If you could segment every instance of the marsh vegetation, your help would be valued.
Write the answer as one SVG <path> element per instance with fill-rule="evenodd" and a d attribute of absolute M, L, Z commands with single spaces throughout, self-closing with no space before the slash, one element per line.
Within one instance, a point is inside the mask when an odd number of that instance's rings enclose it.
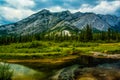
<path fill-rule="evenodd" d="M 94 54 L 91 52 L 100 52 L 106 54 L 119 54 L 120 47 L 120 43 L 99 43 L 85 42 L 87 43 L 79 42 L 59 42 L 43 41 L 32 41 L 34 42 L 18 43 L 12 43 L 8 45 L 1 45 L 0 48 L 0 59 L 33 59 L 48 58 L 52 58 L 63 57 L 73 55 L 78 55 L 85 54 L 90 55 Z"/>
<path fill-rule="evenodd" d="M 11 70 L 9 64 L 1 62 L 0 63 L 0 80 L 12 80 L 13 71 Z"/>

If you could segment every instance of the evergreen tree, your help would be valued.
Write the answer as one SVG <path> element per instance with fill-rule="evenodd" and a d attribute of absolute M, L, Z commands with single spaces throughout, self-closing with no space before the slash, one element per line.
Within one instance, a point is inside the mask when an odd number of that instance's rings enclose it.
<path fill-rule="evenodd" d="M 111 35 L 111 30 L 112 29 L 108 28 L 107 37 L 108 41 L 110 41 Z"/>
<path fill-rule="evenodd" d="M 88 23 L 85 29 L 85 41 L 89 41 L 93 40 L 93 38 L 92 29 L 90 25 L 89 27 Z"/>

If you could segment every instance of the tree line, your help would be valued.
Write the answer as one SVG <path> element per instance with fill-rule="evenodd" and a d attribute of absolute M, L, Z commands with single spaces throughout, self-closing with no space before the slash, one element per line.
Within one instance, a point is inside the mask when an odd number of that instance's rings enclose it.
<path fill-rule="evenodd" d="M 9 36 L 11 35 L 7 36 L 4 36 L 0 37 L 0 44 L 6 44 L 15 43 L 26 42 L 30 42 L 35 40 L 48 41 L 58 41 L 56 42 L 60 41 L 58 42 L 65 41 L 78 41 L 83 42 L 98 41 L 103 41 L 107 42 L 114 41 L 118 41 L 116 42 L 120 41 L 120 32 L 113 30 L 110 28 L 108 28 L 108 31 L 104 31 L 94 32 L 93 31 L 92 27 L 90 25 L 86 25 L 86 27 L 79 32 L 77 32 L 73 34 L 72 33 L 70 37 L 69 35 L 64 33 L 61 31 L 62 32 L 58 35 L 57 36 L 54 32 L 49 34 L 50 33 L 46 34 L 44 33 L 31 35 L 21 36 L 22 35 L 18 36 L 11 36 L 13 35 Z"/>

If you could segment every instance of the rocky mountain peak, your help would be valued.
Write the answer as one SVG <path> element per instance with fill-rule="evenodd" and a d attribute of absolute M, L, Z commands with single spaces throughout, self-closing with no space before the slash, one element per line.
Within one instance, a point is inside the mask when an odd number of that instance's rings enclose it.
<path fill-rule="evenodd" d="M 66 16 L 71 16 L 71 12 L 67 10 L 65 11 L 59 12 L 57 13 L 61 16 L 68 17 Z"/>
<path fill-rule="evenodd" d="M 20 35 L 24 35 L 40 33 L 44 32 L 44 33 L 49 31 L 52 32 L 56 32 L 64 30 L 68 30 L 70 32 L 74 32 L 78 31 L 78 32 L 82 29 L 88 24 L 92 26 L 92 28 L 93 28 L 100 31 L 107 31 L 108 28 L 114 28 L 116 31 L 116 28 L 119 32 L 120 30 L 120 18 L 115 16 L 109 15 L 102 15 L 91 13 L 82 13 L 80 12 L 72 13 L 69 11 L 68 10 L 60 12 L 50 12 L 49 10 L 45 9 L 44 9 L 40 11 L 39 12 L 32 15 L 22 20 L 15 23 L 0 26 L 0 35 L 6 35 L 11 34 Z"/>
<path fill-rule="evenodd" d="M 48 15 L 52 13 L 48 10 L 46 9 L 44 9 L 35 14 L 43 15 L 41 14 L 45 14 Z"/>

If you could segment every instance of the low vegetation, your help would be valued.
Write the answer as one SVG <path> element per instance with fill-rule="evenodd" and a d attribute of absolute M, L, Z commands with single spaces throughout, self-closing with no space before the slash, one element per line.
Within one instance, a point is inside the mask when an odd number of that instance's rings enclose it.
<path fill-rule="evenodd" d="M 93 53 L 91 52 L 98 52 L 114 54 L 119 53 L 120 47 L 120 43 L 99 43 L 85 42 L 87 43 L 79 42 L 75 42 L 77 41 L 72 42 L 70 41 L 66 42 L 62 42 L 46 41 L 31 41 L 33 42 L 19 43 L 12 43 L 8 45 L 1 45 L 0 48 L 0 59 L 32 59 L 49 58 L 54 58 L 67 56 L 72 55 L 76 55 L 85 54 L 89 55 Z"/>
<path fill-rule="evenodd" d="M 11 79 L 12 77 L 13 72 L 10 70 L 10 66 L 8 64 L 4 63 L 0 63 L 0 80 L 13 80 Z"/>

